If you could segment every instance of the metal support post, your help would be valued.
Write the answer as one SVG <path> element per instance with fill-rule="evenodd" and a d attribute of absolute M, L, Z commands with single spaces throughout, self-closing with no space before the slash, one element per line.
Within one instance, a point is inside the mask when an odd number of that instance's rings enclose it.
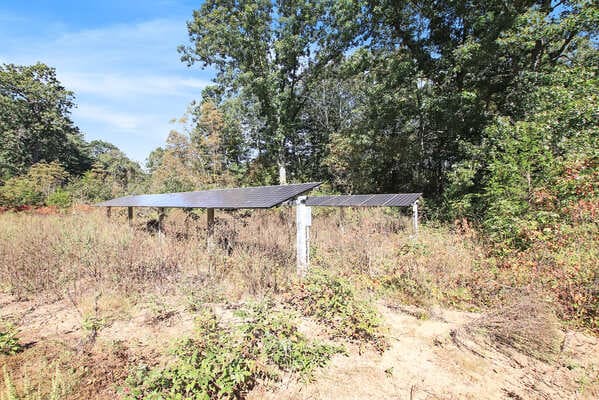
<path fill-rule="evenodd" d="M 159 238 L 162 238 L 164 234 L 163 233 L 162 227 L 164 218 L 165 216 L 165 209 L 163 208 L 159 208 L 158 211 L 158 234 Z"/>
<path fill-rule="evenodd" d="M 418 201 L 415 201 L 413 204 L 412 208 L 413 214 L 413 223 L 414 235 L 416 236 L 418 233 Z"/>
<path fill-rule="evenodd" d="M 107 218 L 110 218 L 111 216 L 111 207 L 107 207 L 106 212 Z"/>
<path fill-rule="evenodd" d="M 128 220 L 130 226 L 132 224 L 133 216 L 133 207 L 128 207 Z"/>
<path fill-rule="evenodd" d="M 296 255 L 297 263 L 297 274 L 301 277 L 306 275 L 309 265 L 309 231 L 311 224 L 311 208 L 305 205 L 306 196 L 299 196 L 296 201 L 296 227 L 297 231 L 296 242 L 297 251 Z"/>
<path fill-rule="evenodd" d="M 209 250 L 213 249 L 214 245 L 214 209 L 212 208 L 208 208 L 207 211 L 207 247 Z"/>

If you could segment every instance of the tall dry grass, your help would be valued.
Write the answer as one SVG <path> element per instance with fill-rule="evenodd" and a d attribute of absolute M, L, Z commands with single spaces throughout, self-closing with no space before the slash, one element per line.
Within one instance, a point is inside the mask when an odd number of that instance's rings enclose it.
<path fill-rule="evenodd" d="M 24 213 L 0 213 L 0 290 L 8 291 L 21 298 L 45 296 L 52 298 L 111 292 L 132 297 L 147 293 L 183 294 L 198 301 L 221 299 L 236 301 L 243 297 L 284 292 L 295 279 L 295 210 L 289 206 L 275 209 L 216 213 L 215 246 L 209 251 L 206 245 L 206 215 L 201 210 L 191 213 L 180 210 L 168 210 L 161 236 L 155 231 L 157 211 L 138 209 L 132 225 L 128 224 L 125 210 L 114 210 L 112 217 L 107 220 L 104 210 L 56 215 L 36 215 Z M 472 236 L 454 232 L 448 227 L 421 226 L 418 237 L 414 237 L 410 218 L 390 209 L 358 209 L 314 208 L 310 244 L 312 265 L 346 277 L 364 292 L 383 297 L 389 301 L 428 306 L 434 304 L 467 308 L 495 305 L 503 301 L 503 294 L 519 287 L 533 286 L 546 293 L 552 293 L 552 287 L 543 287 L 543 281 L 530 272 L 523 275 L 521 270 L 497 268 L 495 263 L 485 257 L 485 250 Z"/>
<path fill-rule="evenodd" d="M 102 211 L 80 214 L 52 215 L 37 215 L 21 213 L 7 213 L 0 215 L 0 288 L 22 298 L 45 296 L 53 298 L 72 296 L 91 291 L 108 290 L 128 295 L 145 292 L 165 292 L 193 286 L 200 287 L 218 282 L 227 284 L 228 294 L 238 297 L 245 293 L 254 294 L 269 291 L 277 292 L 292 274 L 294 266 L 294 243 L 293 228 L 288 218 L 289 210 L 247 213 L 218 213 L 215 234 L 216 247 L 208 251 L 206 244 L 205 215 L 189 215 L 179 210 L 172 210 L 165 219 L 161 235 L 153 229 L 155 216 L 150 212 L 138 216 L 130 227 L 123 213 L 114 213 L 109 220 Z"/>
<path fill-rule="evenodd" d="M 0 216 L 0 280 L 3 289 L 21 298 L 44 295 L 54 298 L 97 290 L 110 290 L 129 295 L 146 292 L 164 292 L 183 289 L 196 291 L 216 285 L 229 297 L 238 298 L 246 294 L 279 293 L 295 278 L 295 217 L 293 208 L 282 207 L 274 210 L 225 212 L 216 212 L 215 247 L 208 252 L 206 244 L 205 214 L 170 210 L 163 224 L 162 236 L 155 231 L 156 212 L 139 210 L 131 226 L 127 222 L 124 210 L 114 212 L 109 220 L 103 211 L 57 215 L 38 215 L 22 213 L 5 213 Z M 382 285 L 412 300 L 451 292 L 471 271 L 476 259 L 476 253 L 470 242 L 445 230 L 422 227 L 417 240 L 413 238 L 410 218 L 382 209 L 314 209 L 313 225 L 311 229 L 311 260 L 313 265 L 350 277 L 367 289 Z"/>

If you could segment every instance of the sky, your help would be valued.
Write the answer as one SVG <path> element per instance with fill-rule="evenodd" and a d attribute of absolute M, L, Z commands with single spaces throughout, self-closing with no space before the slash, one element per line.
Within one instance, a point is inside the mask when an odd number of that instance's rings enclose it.
<path fill-rule="evenodd" d="M 192 11 L 200 6 L 201 1 L 172 0 L 42 1 L 2 0 L 0 4 L 0 62 L 27 65 L 40 61 L 56 69 L 58 78 L 66 88 L 74 92 L 77 106 L 72 112 L 72 119 L 85 135 L 86 140 L 101 139 L 115 144 L 131 158 L 143 163 L 150 151 L 163 144 L 170 130 L 174 128 L 171 121 L 182 116 L 192 100 L 200 98 L 202 88 L 209 84 L 214 74 L 212 70 L 201 70 L 199 66 L 188 67 L 180 61 L 177 46 L 188 43 L 186 23 L 192 16 Z"/>

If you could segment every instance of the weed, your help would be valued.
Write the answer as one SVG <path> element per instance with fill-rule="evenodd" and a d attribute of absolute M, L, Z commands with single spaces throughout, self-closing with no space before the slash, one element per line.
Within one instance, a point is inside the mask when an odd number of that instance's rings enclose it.
<path fill-rule="evenodd" d="M 106 324 L 106 320 L 95 315 L 90 314 L 86 314 L 83 318 L 82 325 L 83 331 L 87 332 L 88 336 L 95 338 L 97 336 L 97 332 L 103 328 Z"/>
<path fill-rule="evenodd" d="M 65 398 L 73 390 L 70 384 L 65 377 L 60 369 L 57 365 L 50 379 L 50 388 L 44 387 L 40 384 L 34 388 L 26 378 L 23 384 L 22 390 L 18 390 L 5 366 L 3 366 L 4 390 L 2 394 L 0 391 L 0 400 L 60 400 Z"/>
<path fill-rule="evenodd" d="M 226 301 L 226 297 L 223 294 L 221 289 L 212 284 L 206 284 L 203 288 L 197 288 L 193 287 L 185 290 L 186 303 L 186 309 L 192 312 L 196 312 L 201 310 L 205 307 L 206 303 L 214 303 Z"/>
<path fill-rule="evenodd" d="M 383 332 L 381 317 L 371 304 L 357 298 L 355 291 L 347 280 L 333 275 L 322 270 L 313 269 L 307 277 L 304 283 L 299 286 L 290 302 L 306 316 L 312 316 L 324 323 L 332 330 L 334 336 L 347 338 L 359 342 L 366 342 L 372 344 L 377 350 L 382 352 L 388 347 L 388 343 Z"/>
<path fill-rule="evenodd" d="M 239 316 L 244 319 L 242 323 L 233 327 L 223 326 L 212 311 L 206 308 L 200 313 L 196 321 L 197 331 L 194 337 L 181 341 L 174 351 L 177 358 L 175 362 L 165 368 L 152 370 L 144 366 L 130 375 L 122 392 L 128 399 L 155 398 L 226 399 L 242 399 L 260 380 L 277 379 L 279 371 L 297 372 L 304 378 L 310 377 L 315 368 L 325 365 L 333 354 L 342 351 L 338 347 L 309 342 L 304 336 L 299 333 L 290 316 L 272 310 L 272 303 L 267 302 L 251 306 L 239 311 Z"/>
<path fill-rule="evenodd" d="M 9 355 L 13 355 L 21 351 L 22 347 L 17 337 L 18 331 L 12 324 L 5 324 L 3 330 L 1 325 L 0 328 L 0 354 Z"/>
<path fill-rule="evenodd" d="M 244 342 L 249 344 L 255 358 L 259 360 L 264 359 L 283 370 L 299 373 L 302 378 L 311 379 L 314 369 L 325 366 L 332 354 L 343 352 L 342 348 L 338 346 L 328 345 L 316 342 L 311 343 L 304 335 L 299 332 L 293 316 L 287 313 L 274 311 L 274 304 L 270 301 L 264 301 L 238 311 L 238 315 L 245 319 L 239 328 Z"/>
<path fill-rule="evenodd" d="M 3 368 L 3 374 L 5 385 L 4 392 L 0 398 L 2 400 L 19 400 L 16 388 L 11 379 L 10 375 L 7 370 L 6 365 L 4 365 Z"/>
<path fill-rule="evenodd" d="M 157 296 L 150 296 L 150 300 L 148 304 L 148 308 L 151 314 L 151 318 L 152 322 L 156 323 L 168 320 L 169 319 L 176 315 L 176 310 L 171 309 L 169 305 Z"/>

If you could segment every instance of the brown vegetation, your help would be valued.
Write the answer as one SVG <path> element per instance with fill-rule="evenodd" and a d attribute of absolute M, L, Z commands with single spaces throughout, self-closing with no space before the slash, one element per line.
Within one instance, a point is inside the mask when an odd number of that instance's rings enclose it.
<path fill-rule="evenodd" d="M 24 351 L 0 357 L 20 394 L 29 386 L 31 393 L 50 394 L 52 380 L 63 379 L 65 398 L 114 398 L 126 376 L 140 366 L 168 365 L 172 358 L 168 351 L 174 341 L 192 333 L 197 312 L 209 305 L 224 321 L 236 321 L 231 311 L 251 299 L 273 298 L 279 307 L 303 314 L 301 328 L 309 336 L 346 344 L 349 356 L 334 356 L 331 367 L 314 378 L 333 386 L 326 391 L 284 380 L 286 386 L 257 386 L 249 396 L 267 397 L 277 393 L 297 398 L 333 396 L 353 398 L 339 389 L 346 379 L 373 379 L 382 389 L 372 397 L 384 398 L 395 390 L 409 394 L 413 385 L 416 398 L 475 396 L 476 391 L 449 384 L 466 375 L 476 376 L 481 397 L 492 398 L 504 389 L 532 399 L 565 391 L 583 398 L 599 393 L 597 358 L 584 358 L 564 332 L 564 321 L 558 321 L 553 310 L 563 307 L 553 287 L 534 282 L 540 271 L 492 267 L 495 262 L 470 231 L 455 233 L 444 227 L 424 226 L 417 239 L 412 236 L 409 219 L 388 210 L 315 210 L 311 232 L 311 263 L 315 270 L 326 271 L 326 278 L 299 283 L 295 274 L 295 233 L 293 209 L 283 208 L 265 211 L 217 212 L 215 249 L 206 251 L 205 214 L 170 210 L 159 235 L 148 222 L 158 217 L 150 210 L 139 210 L 131 226 L 127 223 L 125 210 L 114 212 L 110 221 L 102 210 L 79 209 L 64 215 L 4 212 L 0 217 L 0 292 L 0 317 L 15 325 Z M 560 379 L 534 389 L 520 389 L 525 379 L 537 379 L 526 373 L 533 364 L 536 371 L 554 368 Z M 409 366 L 399 361 L 403 356 L 417 364 L 420 356 L 434 361 L 410 375 L 397 369 Z M 505 379 L 483 393 L 494 368 L 505 369 Z M 587 349 L 597 348 L 596 338 L 575 334 Z M 342 306 L 326 302 L 339 295 Z M 363 371 L 368 366 L 376 371 L 374 378 Z M 6 377 L 0 379 L 0 394 L 6 385 Z M 341 372 L 341 378 L 334 378 L 331 371 Z M 348 306 L 345 301 L 355 298 L 356 303 Z"/>

